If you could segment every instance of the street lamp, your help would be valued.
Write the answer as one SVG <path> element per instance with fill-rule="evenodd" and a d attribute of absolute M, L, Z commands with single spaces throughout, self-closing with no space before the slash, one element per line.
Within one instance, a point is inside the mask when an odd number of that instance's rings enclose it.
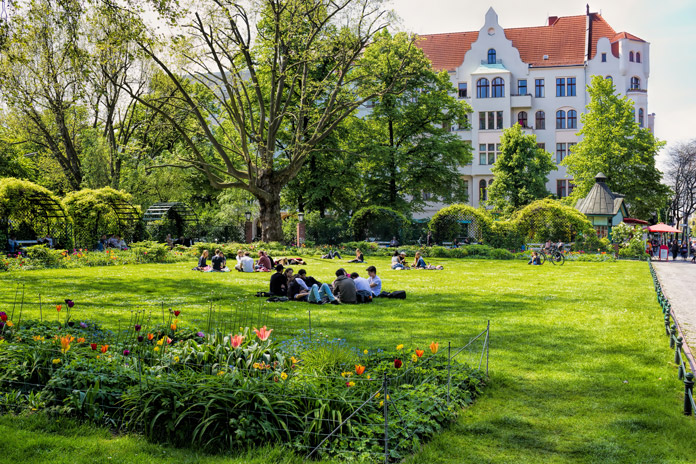
<path fill-rule="evenodd" d="M 250 221 L 252 213 L 249 211 L 248 211 L 243 214 L 245 214 L 245 218 L 247 222 Z"/>
<path fill-rule="evenodd" d="M 298 212 L 298 220 L 299 222 L 303 222 L 304 220 L 304 213 L 302 212 Z"/>

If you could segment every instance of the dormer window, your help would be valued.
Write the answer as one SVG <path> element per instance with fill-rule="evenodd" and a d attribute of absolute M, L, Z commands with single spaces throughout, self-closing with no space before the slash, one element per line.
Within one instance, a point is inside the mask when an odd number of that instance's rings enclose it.
<path fill-rule="evenodd" d="M 496 64 L 496 50 L 494 49 L 489 49 L 488 52 L 488 61 L 487 59 L 488 64 Z"/>
<path fill-rule="evenodd" d="M 632 50 L 629 54 L 629 60 L 630 62 L 634 62 L 634 53 Z"/>

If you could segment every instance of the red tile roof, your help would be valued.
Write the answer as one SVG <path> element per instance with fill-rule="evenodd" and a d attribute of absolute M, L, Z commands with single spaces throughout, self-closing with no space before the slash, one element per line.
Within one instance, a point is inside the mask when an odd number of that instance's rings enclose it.
<path fill-rule="evenodd" d="M 558 17 L 550 26 L 515 28 L 504 29 L 505 35 L 519 51 L 522 61 L 536 67 L 572 65 L 581 65 L 585 62 L 586 45 L 585 34 L 587 15 Z M 419 36 L 417 44 L 431 61 L 435 70 L 453 70 L 462 64 L 465 55 L 471 48 L 472 43 L 478 39 L 478 31 L 424 35 Z M 599 38 L 606 37 L 612 42 L 625 38 L 643 41 L 635 36 L 624 32 L 617 34 L 609 24 L 598 13 L 591 13 L 591 22 L 590 59 L 596 55 L 596 45 Z M 548 55 L 548 59 L 544 60 L 544 55 Z M 612 51 L 617 56 L 618 51 Z"/>

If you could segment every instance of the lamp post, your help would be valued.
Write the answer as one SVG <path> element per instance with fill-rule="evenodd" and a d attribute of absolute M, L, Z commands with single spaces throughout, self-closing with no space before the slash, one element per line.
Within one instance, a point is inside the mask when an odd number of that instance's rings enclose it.
<path fill-rule="evenodd" d="M 297 235 L 297 242 L 296 244 L 298 248 L 303 245 L 305 241 L 306 229 L 304 218 L 304 212 L 298 212 Z"/>
<path fill-rule="evenodd" d="M 250 243 L 252 243 L 253 235 L 252 225 L 251 218 L 252 214 L 249 210 L 244 213 L 245 219 L 245 242 L 249 244 Z"/>

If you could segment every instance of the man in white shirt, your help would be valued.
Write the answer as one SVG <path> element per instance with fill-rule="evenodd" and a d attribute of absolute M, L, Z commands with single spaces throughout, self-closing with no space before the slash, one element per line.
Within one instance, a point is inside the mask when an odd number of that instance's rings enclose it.
<path fill-rule="evenodd" d="M 254 271 L 254 261 L 251 257 L 249 252 L 245 252 L 243 257 L 240 260 L 241 271 L 244 272 L 248 272 L 253 273 Z"/>
<path fill-rule="evenodd" d="M 371 301 L 372 295 L 371 289 L 369 283 L 367 279 L 359 276 L 358 272 L 354 272 L 350 274 L 350 278 L 354 281 L 355 285 L 358 302 L 366 302 Z"/>
<path fill-rule="evenodd" d="M 375 296 L 379 296 L 382 291 L 382 284 L 381 280 L 377 275 L 375 266 L 370 266 L 365 270 L 367 270 L 369 277 L 368 281 L 370 289 L 374 297 Z"/>

